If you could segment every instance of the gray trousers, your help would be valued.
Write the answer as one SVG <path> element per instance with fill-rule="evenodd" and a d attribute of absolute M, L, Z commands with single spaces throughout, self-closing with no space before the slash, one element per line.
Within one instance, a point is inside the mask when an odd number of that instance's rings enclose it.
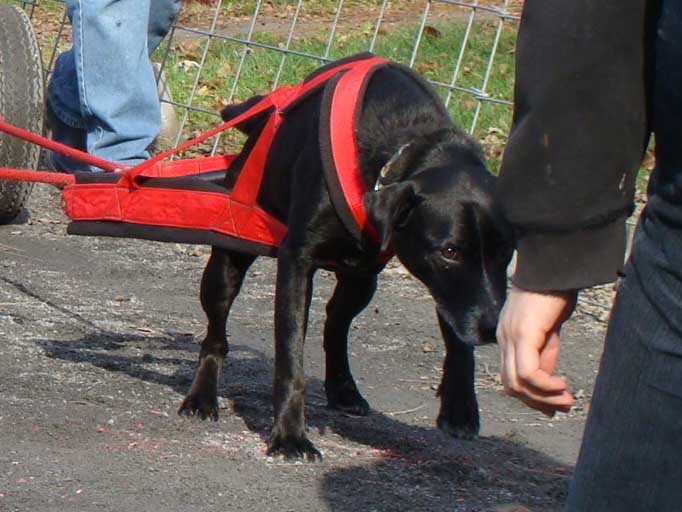
<path fill-rule="evenodd" d="M 682 1 L 662 0 L 655 35 L 655 53 L 652 57 L 651 110 L 651 127 L 656 136 L 656 168 L 649 181 L 648 202 L 637 229 L 632 255 L 625 269 L 626 276 L 618 292 L 606 337 L 606 343 L 581 450 L 567 502 L 567 511 L 682 511 Z"/>
<path fill-rule="evenodd" d="M 647 206 L 640 220 L 630 260 L 625 268 L 625 278 L 618 292 L 608 329 L 605 348 L 580 453 L 566 507 L 570 511 L 647 511 L 682 511 L 682 1 L 662 0 L 656 33 L 655 54 L 652 65 L 652 107 L 651 125 L 656 137 L 657 166 L 650 179 Z"/>
<path fill-rule="evenodd" d="M 677 324 L 682 323 L 682 233 L 680 229 L 662 244 L 662 229 L 646 213 L 638 229 L 633 257 L 626 267 L 626 276 L 620 287 L 610 322 L 606 342 L 579 458 L 565 509 L 577 512 L 613 511 L 652 512 L 682 510 L 682 335 Z M 667 244 L 676 247 L 676 269 L 662 267 Z M 652 300 L 651 291 L 659 295 Z"/>

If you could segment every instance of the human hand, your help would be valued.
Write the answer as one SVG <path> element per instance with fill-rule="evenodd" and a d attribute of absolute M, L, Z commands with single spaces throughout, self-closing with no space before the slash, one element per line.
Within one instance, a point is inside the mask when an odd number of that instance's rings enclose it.
<path fill-rule="evenodd" d="M 544 293 L 523 290 L 512 285 L 499 319 L 497 331 L 497 338 L 501 351 L 501 377 L 506 393 L 518 398 L 531 407 L 551 417 L 558 410 L 567 413 L 574 401 L 572 394 L 568 392 L 566 380 L 554 374 L 560 351 L 560 330 L 563 322 L 567 320 L 574 310 L 577 298 L 577 291 L 567 291 Z"/>

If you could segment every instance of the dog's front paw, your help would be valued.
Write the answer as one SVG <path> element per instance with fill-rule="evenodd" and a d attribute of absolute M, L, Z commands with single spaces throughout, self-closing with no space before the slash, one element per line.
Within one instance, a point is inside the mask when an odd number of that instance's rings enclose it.
<path fill-rule="evenodd" d="M 325 386 L 328 404 L 329 408 L 341 411 L 348 414 L 359 416 L 367 416 L 370 411 L 370 407 L 367 401 L 362 397 L 354 383 L 349 383 L 337 384 L 329 383 Z"/>
<path fill-rule="evenodd" d="M 267 456 L 280 456 L 286 460 L 293 461 L 300 459 L 304 459 L 310 462 L 322 461 L 322 454 L 314 446 L 305 435 L 295 436 L 284 436 L 278 433 L 278 429 L 274 429 L 268 444 Z"/>
<path fill-rule="evenodd" d="M 178 411 L 178 414 L 184 416 L 196 416 L 203 420 L 209 419 L 213 421 L 218 421 L 219 417 L 219 407 L 217 397 L 214 395 L 210 395 L 190 392 L 183 401 Z"/>
<path fill-rule="evenodd" d="M 456 416 L 440 414 L 437 419 L 437 425 L 440 430 L 455 438 L 459 439 L 470 440 L 474 439 L 478 436 L 480 425 L 478 410 L 470 411 L 466 414 Z"/>

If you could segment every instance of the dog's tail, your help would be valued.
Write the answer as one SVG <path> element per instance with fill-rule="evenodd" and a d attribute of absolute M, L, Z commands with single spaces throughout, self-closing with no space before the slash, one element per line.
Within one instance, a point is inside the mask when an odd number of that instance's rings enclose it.
<path fill-rule="evenodd" d="M 264 96 L 256 95 L 241 103 L 228 105 L 223 108 L 220 112 L 222 119 L 227 122 L 245 112 L 250 108 L 264 98 Z M 268 116 L 270 112 L 266 110 L 247 119 L 235 126 L 238 130 L 247 135 L 251 135 L 255 130 L 261 126 L 263 120 Z"/>

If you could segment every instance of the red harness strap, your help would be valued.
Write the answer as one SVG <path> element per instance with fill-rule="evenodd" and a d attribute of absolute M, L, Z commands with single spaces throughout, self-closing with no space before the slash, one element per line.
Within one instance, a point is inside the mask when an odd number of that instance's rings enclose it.
<path fill-rule="evenodd" d="M 373 67 L 385 64 L 385 59 L 372 57 L 344 62 L 292 87 L 280 87 L 238 116 L 196 138 L 121 173 L 121 179 L 116 183 L 80 183 L 64 188 L 65 211 L 70 218 L 77 221 L 97 220 L 116 221 L 157 226 L 210 230 L 240 239 L 276 247 L 286 234 L 287 228 L 256 205 L 270 147 L 282 122 L 282 112 L 302 96 L 325 83 L 340 72 L 346 72 L 336 90 L 340 97 L 333 102 L 335 135 L 334 152 L 339 154 L 338 169 L 344 194 L 361 228 L 367 230 L 373 240 L 377 236 L 368 223 L 362 205 L 362 196 L 367 190 L 359 173 L 354 131 L 354 113 L 363 79 Z M 231 192 L 221 193 L 145 186 L 137 177 L 169 177 L 169 169 L 161 160 L 215 135 L 273 107 L 274 109 L 242 168 Z"/>
<path fill-rule="evenodd" d="M 100 183 L 88 173 L 87 180 L 79 174 L 73 175 L 57 175 L 10 169 L 0 169 L 0 178 L 36 181 L 65 184 L 63 199 L 64 211 L 73 221 L 108 221 L 214 231 L 221 234 L 277 248 L 288 228 L 260 208 L 257 201 L 269 150 L 283 119 L 283 112 L 300 98 L 340 73 L 344 73 L 335 88 L 330 117 L 333 157 L 342 191 L 357 226 L 373 240 L 377 240 L 377 233 L 368 222 L 361 200 L 367 189 L 359 169 L 355 132 L 355 113 L 365 80 L 373 68 L 384 64 L 388 61 L 368 54 L 339 63 L 292 87 L 280 87 L 241 114 L 194 139 L 131 168 L 119 169 L 118 165 L 70 148 L 0 121 L 0 131 L 4 131 L 62 154 L 120 175 L 116 182 L 103 178 Z M 274 109 L 243 166 L 232 190 L 223 192 L 152 186 L 146 186 L 140 177 L 171 178 L 227 168 L 236 155 L 165 162 L 161 161 L 270 109 Z"/>
<path fill-rule="evenodd" d="M 368 75 L 372 69 L 387 62 L 383 59 L 370 59 L 358 63 L 341 77 L 334 90 L 329 118 L 331 147 L 332 156 L 344 197 L 352 215 L 360 230 L 375 242 L 379 242 L 378 234 L 373 226 L 369 223 L 363 203 L 363 195 L 369 191 L 364 181 L 359 166 L 356 133 L 356 107 L 362 89 Z"/>

